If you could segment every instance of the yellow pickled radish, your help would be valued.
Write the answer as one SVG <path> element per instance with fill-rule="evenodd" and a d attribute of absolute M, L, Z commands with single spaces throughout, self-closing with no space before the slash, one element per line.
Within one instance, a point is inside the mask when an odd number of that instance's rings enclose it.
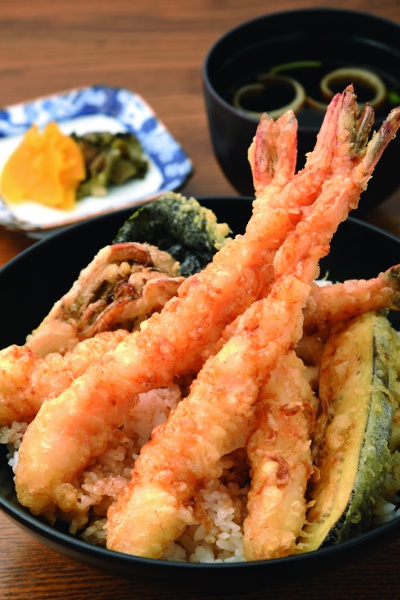
<path fill-rule="evenodd" d="M 4 166 L 0 179 L 0 189 L 4 200 L 13 203 L 32 201 L 51 207 L 59 209 L 70 209 L 74 207 L 76 199 L 76 190 L 80 182 L 85 178 L 86 172 L 84 158 L 80 149 L 71 137 L 62 133 L 55 122 L 50 122 L 41 132 L 35 123 L 26 133 L 21 143 L 10 156 Z"/>

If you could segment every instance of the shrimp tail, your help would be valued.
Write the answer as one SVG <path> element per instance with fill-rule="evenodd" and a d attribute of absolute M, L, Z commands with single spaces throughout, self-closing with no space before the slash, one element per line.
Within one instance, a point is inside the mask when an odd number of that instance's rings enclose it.
<path fill-rule="evenodd" d="M 248 157 L 252 170 L 254 188 L 256 197 L 262 197 L 267 187 L 278 179 L 286 181 L 292 178 L 295 172 L 297 153 L 297 121 L 292 110 L 288 111 L 275 122 L 267 113 L 263 114 L 258 125 L 254 139 L 248 150 Z"/>
<path fill-rule="evenodd" d="M 335 322 L 347 319 L 361 313 L 373 310 L 387 309 L 396 311 L 400 311 L 400 265 L 396 265 L 374 278 L 367 280 L 348 280 L 344 282 L 322 286 L 314 285 L 307 303 L 304 314 L 304 334 L 313 335 L 322 330 L 327 326 Z"/>
<path fill-rule="evenodd" d="M 400 125 L 400 107 L 393 108 L 388 116 L 384 121 L 379 129 L 372 137 L 367 146 L 366 153 L 362 163 L 362 166 L 367 174 L 371 174 L 386 148 L 390 142 L 395 136 Z"/>

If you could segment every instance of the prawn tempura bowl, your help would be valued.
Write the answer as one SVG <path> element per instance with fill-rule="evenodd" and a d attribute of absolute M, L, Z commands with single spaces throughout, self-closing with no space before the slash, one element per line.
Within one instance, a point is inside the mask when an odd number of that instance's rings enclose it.
<path fill-rule="evenodd" d="M 0 459 L 0 509 L 28 533 L 52 549 L 97 568 L 131 580 L 164 583 L 179 586 L 202 586 L 236 590 L 270 585 L 285 580 L 326 569 L 335 569 L 345 562 L 360 560 L 366 552 L 377 552 L 380 544 L 387 544 L 400 530 L 400 518 L 396 518 L 350 540 L 307 553 L 268 560 L 257 560 L 253 562 L 193 563 L 143 558 L 110 550 L 87 542 L 77 535 L 72 535 L 64 525 L 57 522 L 53 526 L 40 517 L 36 517 L 16 501 L 12 471 L 7 462 L 6 449 L 3 444 Z M 2 349 L 11 344 L 23 344 L 27 335 L 38 325 L 56 301 L 68 291 L 80 272 L 100 249 L 110 243 L 116 233 L 133 211 L 128 209 L 87 221 L 45 238 L 8 263 L 0 272 L 0 287 L 8 292 L 1 297 L 2 313 L 7 315 L 0 332 L 0 341 Z M 369 279 L 388 269 L 399 260 L 400 239 L 351 217 L 340 225 L 333 239 L 330 254 L 321 261 L 321 276 L 326 275 L 331 281 L 343 281 L 347 279 Z M 235 235 L 243 233 L 251 214 L 252 204 L 249 198 L 227 198 L 199 198 L 201 204 L 213 210 L 220 222 L 227 222 Z M 400 331 L 400 322 L 397 313 L 389 316 L 395 328 Z M 32 296 L 26 290 L 36 290 Z"/>

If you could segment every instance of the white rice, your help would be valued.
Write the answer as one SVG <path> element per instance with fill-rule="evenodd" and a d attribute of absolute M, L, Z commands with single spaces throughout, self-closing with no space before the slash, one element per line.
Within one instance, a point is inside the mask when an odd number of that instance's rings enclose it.
<path fill-rule="evenodd" d="M 131 471 L 142 447 L 150 438 L 153 428 L 166 420 L 181 398 L 181 391 L 177 385 L 170 388 L 156 390 L 139 396 L 137 404 L 132 408 L 129 419 L 124 423 L 119 438 L 110 443 L 104 454 L 92 461 L 75 483 L 80 493 L 80 502 L 84 512 L 75 517 L 70 524 L 70 531 L 75 533 L 85 524 L 85 530 L 80 533 L 81 537 L 91 543 L 104 545 L 106 540 L 104 528 L 107 510 L 131 478 Z M 248 487 L 248 472 L 244 452 L 239 452 L 225 459 L 223 475 L 220 480 L 212 480 L 201 490 L 195 503 L 204 509 L 199 524 L 188 527 L 182 536 L 167 549 L 164 558 L 169 561 L 190 562 L 224 562 L 243 561 L 242 525 L 246 511 Z M 90 507 L 90 519 L 88 524 L 84 523 L 87 518 Z"/>
<path fill-rule="evenodd" d="M 397 451 L 392 454 L 391 461 L 391 467 L 383 483 L 380 494 L 374 506 L 373 519 L 374 526 L 378 526 L 394 519 L 400 516 L 400 452 Z"/>
<path fill-rule="evenodd" d="M 248 487 L 241 488 L 237 484 L 229 483 L 225 485 L 219 480 L 215 479 L 208 482 L 204 489 L 200 491 L 196 501 L 204 507 L 205 518 L 202 523 L 188 527 L 184 533 L 166 552 L 164 558 L 171 561 L 199 563 L 210 563 L 235 562 L 244 561 L 242 526 L 246 510 Z"/>
<path fill-rule="evenodd" d="M 7 426 L 0 428 L 0 444 L 3 444 L 7 446 L 7 455 L 8 463 L 13 469 L 16 467 L 18 456 L 18 450 L 22 441 L 25 432 L 27 428 L 28 424 L 24 422 L 19 423 L 19 422 L 14 421 L 10 427 Z"/>
<path fill-rule="evenodd" d="M 69 532 L 80 535 L 86 542 L 105 546 L 106 538 L 104 527 L 109 506 L 117 500 L 119 494 L 131 479 L 131 471 L 143 445 L 149 440 L 154 427 L 166 421 L 170 412 L 176 407 L 182 396 L 181 390 L 177 385 L 168 388 L 155 390 L 139 396 L 123 426 L 102 455 L 92 460 L 86 468 L 73 483 L 78 492 L 78 510 L 71 516 L 67 514 Z M 188 527 L 182 536 L 167 549 L 164 558 L 169 561 L 202 562 L 226 562 L 243 561 L 242 525 L 246 512 L 248 485 L 248 472 L 244 450 L 225 458 L 223 475 L 221 479 L 208 481 L 204 488 L 199 491 L 196 504 L 203 507 L 198 524 Z M 0 428 L 0 443 L 8 445 L 8 460 L 11 467 L 15 468 L 18 450 L 27 427 L 26 423 L 14 423 L 9 427 Z"/>
<path fill-rule="evenodd" d="M 119 494 L 131 479 L 131 471 L 143 445 L 149 440 L 154 427 L 166 421 L 171 410 L 176 407 L 181 398 L 181 389 L 177 386 L 171 386 L 139 395 L 131 410 L 128 418 L 108 446 L 103 454 L 91 460 L 86 468 L 73 483 L 78 492 L 79 509 L 70 522 L 69 527 L 71 533 L 76 533 L 84 528 L 90 527 L 88 531 L 83 531 L 82 536 L 93 543 L 104 542 L 104 522 L 109 506 L 117 500 Z M 100 527 L 95 524 L 100 519 Z"/>

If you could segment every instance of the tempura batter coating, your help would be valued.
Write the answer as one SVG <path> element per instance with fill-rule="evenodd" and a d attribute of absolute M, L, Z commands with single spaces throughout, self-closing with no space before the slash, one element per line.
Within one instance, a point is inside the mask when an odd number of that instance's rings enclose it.
<path fill-rule="evenodd" d="M 280 557 L 292 554 L 296 546 L 296 539 L 300 534 L 305 522 L 307 505 L 304 493 L 313 470 L 311 448 L 311 437 L 316 417 L 318 402 L 304 375 L 304 364 L 292 353 L 281 358 L 273 371 L 269 380 L 261 390 L 256 406 L 256 428 L 248 440 L 246 447 L 251 467 L 251 487 L 248 497 L 248 516 L 244 522 L 244 555 L 247 560 L 262 560 Z"/>
<path fill-rule="evenodd" d="M 63 355 L 56 353 L 52 353 L 43 358 L 38 356 L 31 351 L 29 347 L 12 345 L 0 352 L 0 427 L 11 425 L 13 421 L 22 422 L 29 422 L 36 414 L 44 401 L 58 396 L 61 392 L 70 386 L 74 379 L 83 374 L 90 365 L 99 361 L 105 353 L 115 348 L 129 333 L 124 330 L 118 330 L 114 332 L 103 332 L 94 337 L 79 343 L 70 351 Z"/>
<path fill-rule="evenodd" d="M 44 356 L 52 352 L 64 353 L 73 349 L 78 342 L 90 338 L 103 331 L 122 329 L 133 331 L 139 329 L 140 323 L 153 313 L 159 311 L 168 299 L 174 295 L 183 279 L 179 273 L 179 265 L 172 256 L 152 245 L 129 242 L 110 245 L 103 247 L 80 273 L 70 290 L 59 299 L 37 328 L 27 337 L 26 346 L 39 356 Z"/>
<path fill-rule="evenodd" d="M 361 313 L 384 308 L 400 311 L 400 265 L 396 265 L 374 278 L 367 280 L 348 280 L 342 283 L 329 284 L 321 287 L 317 285 L 313 286 L 305 311 L 304 330 L 308 336 L 324 329 L 327 325 L 340 320 L 344 320 Z"/>

